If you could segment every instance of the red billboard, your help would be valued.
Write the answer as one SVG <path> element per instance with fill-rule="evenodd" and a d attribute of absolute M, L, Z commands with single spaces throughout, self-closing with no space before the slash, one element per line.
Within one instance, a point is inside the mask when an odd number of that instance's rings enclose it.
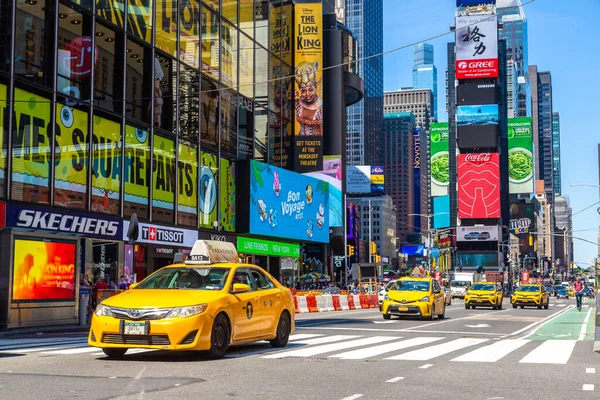
<path fill-rule="evenodd" d="M 473 219 L 500 218 L 501 214 L 500 189 L 500 182 L 499 153 L 470 153 L 470 154 L 458 154 L 458 216 L 462 219 Z"/>

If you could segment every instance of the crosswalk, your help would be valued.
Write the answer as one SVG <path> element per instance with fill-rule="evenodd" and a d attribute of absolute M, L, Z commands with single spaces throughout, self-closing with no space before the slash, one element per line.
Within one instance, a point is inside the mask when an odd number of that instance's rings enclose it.
<path fill-rule="evenodd" d="M 265 359 L 287 359 L 316 357 L 335 360 L 379 360 L 392 362 L 405 361 L 431 361 L 437 359 L 443 359 L 452 363 L 495 363 L 511 355 L 517 356 L 509 358 L 521 364 L 546 364 L 563 365 L 568 363 L 577 344 L 583 342 L 575 340 L 550 340 L 540 341 L 524 339 L 507 339 L 495 340 L 487 338 L 462 338 L 438 336 L 421 336 L 415 337 L 385 336 L 337 335 L 310 333 L 292 335 L 286 349 L 275 350 L 265 342 L 243 347 L 232 347 L 226 357 L 231 358 L 256 356 Z M 45 346 L 4 350 L 0 348 L 0 353 L 8 353 L 45 356 L 71 356 L 104 357 L 104 352 L 81 342 L 59 345 L 53 344 Z M 156 352 L 150 349 L 130 349 L 126 355 Z"/>

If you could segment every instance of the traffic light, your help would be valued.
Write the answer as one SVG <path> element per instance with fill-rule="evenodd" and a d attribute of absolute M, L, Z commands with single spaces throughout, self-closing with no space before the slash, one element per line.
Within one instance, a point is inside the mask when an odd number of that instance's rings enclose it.
<path fill-rule="evenodd" d="M 350 245 L 347 245 L 347 255 L 350 256 L 354 256 L 355 254 L 354 250 L 354 246 Z"/>
<path fill-rule="evenodd" d="M 378 255 L 376 255 L 376 263 L 380 263 L 381 261 L 381 257 Z"/>
<path fill-rule="evenodd" d="M 529 238 L 529 246 L 533 246 L 533 237 L 530 233 Z"/>

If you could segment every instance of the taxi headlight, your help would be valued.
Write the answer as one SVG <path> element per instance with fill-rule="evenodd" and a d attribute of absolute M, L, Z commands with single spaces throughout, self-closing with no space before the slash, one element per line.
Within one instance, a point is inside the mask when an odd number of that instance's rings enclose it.
<path fill-rule="evenodd" d="M 208 307 L 208 304 L 201 304 L 201 305 L 183 307 L 177 308 L 173 308 L 164 318 L 184 318 L 189 317 L 203 313 Z"/>
<path fill-rule="evenodd" d="M 387 301 L 391 300 L 389 296 L 387 294 L 384 296 L 384 300 Z"/>
<path fill-rule="evenodd" d="M 106 306 L 102 304 L 98 304 L 97 308 L 96 306 L 95 314 L 98 316 L 112 316 L 112 313 L 111 308 Z"/>
<path fill-rule="evenodd" d="M 428 302 L 430 301 L 430 297 L 428 296 L 426 296 L 424 297 L 418 301 L 422 302 Z"/>

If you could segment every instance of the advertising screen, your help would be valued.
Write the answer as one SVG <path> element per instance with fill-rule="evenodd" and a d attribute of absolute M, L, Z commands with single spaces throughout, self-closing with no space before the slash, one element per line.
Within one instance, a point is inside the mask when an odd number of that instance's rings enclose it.
<path fill-rule="evenodd" d="M 450 227 L 450 196 L 446 194 L 446 196 L 433 197 L 433 209 L 434 213 L 433 220 L 433 228 L 436 229 L 446 228 Z"/>
<path fill-rule="evenodd" d="M 329 183 L 252 160 L 250 164 L 250 206 L 249 225 L 250 233 L 258 235 L 293 239 L 305 241 L 329 242 Z"/>
<path fill-rule="evenodd" d="M 499 157 L 499 153 L 472 153 L 468 154 L 458 154 L 458 216 L 462 219 L 475 219 L 496 218 L 500 218 L 500 178 Z"/>
<path fill-rule="evenodd" d="M 460 252 L 456 254 L 456 266 L 463 268 L 471 268 L 475 269 L 479 267 L 489 268 L 498 267 L 499 265 L 499 253 L 495 252 L 491 253 L 460 253 Z"/>
<path fill-rule="evenodd" d="M 499 91 L 496 83 L 472 83 L 466 82 L 457 86 L 457 106 L 485 104 L 499 104 Z"/>
<path fill-rule="evenodd" d="M 510 206 L 510 219 L 509 226 L 510 232 L 518 237 L 520 245 L 519 249 L 521 253 L 531 253 L 535 251 L 534 246 L 530 246 L 529 238 L 530 234 L 536 230 L 536 223 L 534 207 L 531 203 L 512 203 Z"/>
<path fill-rule="evenodd" d="M 469 79 L 492 78 L 498 77 L 498 38 L 497 15 L 473 15 L 471 16 L 461 16 L 456 18 L 456 79 Z"/>
<path fill-rule="evenodd" d="M 457 108 L 457 127 L 471 126 L 475 126 L 479 127 L 489 125 L 499 125 L 498 117 L 499 112 L 497 104 L 489 104 L 485 105 L 459 106 Z"/>
<path fill-rule="evenodd" d="M 431 193 L 431 197 L 444 196 L 448 194 L 448 187 L 450 179 L 449 142 L 448 129 L 448 123 L 432 123 L 430 126 L 430 152 L 431 156 L 430 163 Z"/>
<path fill-rule="evenodd" d="M 496 226 L 467 226 L 469 227 L 462 226 L 457 228 L 457 241 L 469 242 L 486 241 L 498 241 L 500 234 L 499 228 L 496 224 Z"/>
<path fill-rule="evenodd" d="M 384 166 L 347 166 L 347 193 L 360 194 L 383 194 L 384 192 L 385 181 L 384 176 Z"/>
<path fill-rule="evenodd" d="M 329 223 L 330 227 L 342 227 L 343 223 L 342 206 L 343 201 L 342 190 L 342 173 L 341 156 L 324 156 L 323 167 L 324 165 L 324 170 L 319 172 L 315 172 L 304 174 L 326 182 L 329 184 Z"/>
<path fill-rule="evenodd" d="M 534 189 L 534 171 L 532 125 L 532 118 L 516 118 L 508 120 L 508 145 L 509 149 L 508 153 L 509 175 L 509 190 L 511 194 L 523 194 L 532 193 Z"/>
<path fill-rule="evenodd" d="M 499 125 L 489 124 L 487 125 L 465 125 L 457 128 L 457 136 L 458 148 L 461 150 L 484 149 L 497 149 L 499 142 Z"/>
<path fill-rule="evenodd" d="M 14 238 L 12 300 L 17 301 L 70 300 L 75 299 L 76 247 L 75 242 L 61 242 L 55 241 L 51 242 L 22 238 Z"/>

